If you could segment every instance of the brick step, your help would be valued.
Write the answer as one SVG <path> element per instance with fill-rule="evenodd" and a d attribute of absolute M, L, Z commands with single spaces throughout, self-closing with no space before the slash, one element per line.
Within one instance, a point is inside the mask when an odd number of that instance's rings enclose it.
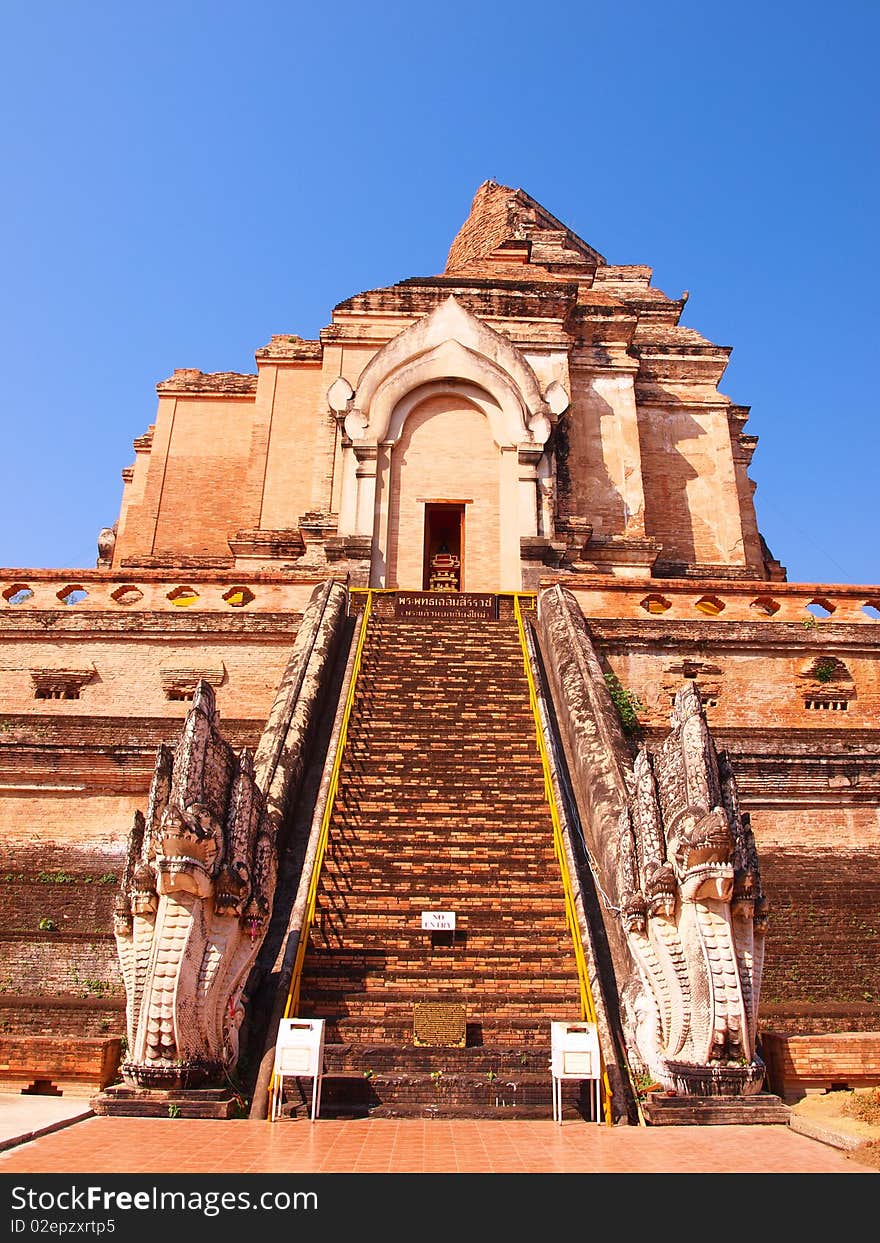
<path fill-rule="evenodd" d="M 548 805 L 528 815 L 517 816 L 512 824 L 510 814 L 494 814 L 490 811 L 473 809 L 464 812 L 461 808 L 454 821 L 443 809 L 432 806 L 416 811 L 398 807 L 382 807 L 378 805 L 368 814 L 340 804 L 334 815 L 334 819 L 343 819 L 352 829 L 360 823 L 367 830 L 378 831 L 380 824 L 388 842 L 400 845 L 403 832 L 418 841 L 424 849 L 431 844 L 443 844 L 453 840 L 463 849 L 467 848 L 469 838 L 475 843 L 481 838 L 491 834 L 491 840 L 497 845 L 523 841 L 527 835 L 540 842 L 552 824 Z"/>
<path fill-rule="evenodd" d="M 462 894 L 468 894 L 490 883 L 493 889 L 485 895 L 485 902 L 495 904 L 518 894 L 529 902 L 533 886 L 540 887 L 531 900 L 536 902 L 558 892 L 560 885 L 558 870 L 553 871 L 553 857 L 548 849 L 540 859 L 529 861 L 514 861 L 507 867 L 502 859 L 495 862 L 475 858 L 468 850 L 446 851 L 445 858 L 439 859 L 429 851 L 410 858 L 393 859 L 383 858 L 381 849 L 339 858 L 331 851 L 324 859 L 322 877 L 346 879 L 349 891 L 361 882 L 373 893 L 380 889 L 391 890 L 403 876 L 427 882 L 427 890 L 446 893 L 457 887 Z M 457 868 L 467 868 L 467 874 L 456 875 Z M 392 841 L 386 846 L 390 850 L 400 847 Z"/>
<path fill-rule="evenodd" d="M 490 948 L 526 941 L 539 945 L 546 944 L 548 938 L 566 938 L 566 928 L 562 896 L 558 895 L 549 912 L 545 907 L 536 913 L 520 909 L 507 914 L 480 910 L 464 911 L 459 907 L 455 910 L 457 924 L 455 942 L 448 947 L 435 943 L 438 936 L 452 937 L 452 933 L 432 933 L 421 928 L 421 912 L 430 909 L 409 898 L 399 899 L 402 904 L 399 909 L 391 910 L 380 901 L 371 911 L 359 905 L 341 912 L 335 909 L 335 923 L 345 928 L 347 948 L 354 948 L 353 939 L 357 936 L 384 945 L 396 944 L 423 945 L 427 953 L 432 947 L 431 936 L 435 937 L 433 953 L 454 953 L 465 944 L 469 947 L 486 943 Z M 313 933 L 320 927 L 317 923 L 312 929 Z"/>
<path fill-rule="evenodd" d="M 485 1076 L 491 1071 L 500 1076 L 506 1072 L 543 1074 L 548 1066 L 550 1054 L 550 1033 L 548 1028 L 545 1045 L 541 1047 L 521 1045 L 491 1045 L 458 1047 L 437 1047 L 391 1044 L 344 1044 L 324 1043 L 324 1063 L 328 1073 L 352 1072 L 362 1076 L 365 1070 L 430 1074 L 433 1070 L 444 1069 L 451 1073 Z"/>
<path fill-rule="evenodd" d="M 526 976 L 536 968 L 553 970 L 558 965 L 560 955 L 573 955 L 573 942 L 561 920 L 554 935 L 544 935 L 540 940 L 529 936 L 526 929 L 502 934 L 493 942 L 491 932 L 482 936 L 459 933 L 463 940 L 458 944 L 432 948 L 430 936 L 453 936 L 449 934 L 422 933 L 421 943 L 415 930 L 396 938 L 398 945 L 390 945 L 388 936 L 378 943 L 355 945 L 349 928 L 344 947 L 335 941 L 319 948 L 316 933 L 317 925 L 311 929 L 310 954 L 317 952 L 343 971 L 349 964 L 357 968 L 375 966 L 388 971 L 423 968 L 427 962 L 433 968 L 449 967 L 457 971 L 463 968 L 484 969 L 489 966 L 502 970 L 519 967 Z"/>
<path fill-rule="evenodd" d="M 537 776 L 542 776 L 542 768 L 530 755 L 517 764 L 505 763 L 503 783 L 499 782 L 497 772 L 492 765 L 484 765 L 485 772 L 476 770 L 474 765 L 461 763 L 454 766 L 438 763 L 432 759 L 423 762 L 418 758 L 401 752 L 394 758 L 384 754 L 351 769 L 350 780 L 368 788 L 382 788 L 390 778 L 403 785 L 409 785 L 415 790 L 427 787 L 443 791 L 491 791 L 494 796 L 511 798 L 516 796 L 516 789 L 511 789 L 512 784 L 530 791 Z"/>
<path fill-rule="evenodd" d="M 472 889 L 475 883 L 490 880 L 508 893 L 520 888 L 524 882 L 547 885 L 547 893 L 558 883 L 559 868 L 555 865 L 551 846 L 542 846 L 525 859 L 521 857 L 505 862 L 502 850 L 479 853 L 440 835 L 422 840 L 417 848 L 407 841 L 408 833 L 400 837 L 384 834 L 367 842 L 359 839 L 370 838 L 369 830 L 358 830 L 359 837 L 354 837 L 352 824 L 336 821 L 331 823 L 330 834 L 347 833 L 347 841 L 332 843 L 324 862 L 328 875 L 342 873 L 354 880 L 369 878 L 369 888 L 374 889 L 382 876 L 390 883 L 402 873 L 424 874 L 426 869 L 446 888 L 449 882 L 457 881 L 456 872 L 466 868 L 468 874 L 460 877 L 462 886 Z M 393 852 L 400 857 L 388 858 L 386 852 Z"/>
<path fill-rule="evenodd" d="M 417 956 L 385 955 L 371 951 L 338 951 L 331 947 L 310 942 L 304 972 L 313 986 L 325 982 L 342 987 L 349 985 L 358 991 L 392 990 L 439 986 L 486 988 L 494 990 L 502 984 L 516 992 L 535 991 L 542 993 L 568 983 L 577 968 L 572 947 L 558 946 L 555 954 L 494 955 L 488 958 L 475 955 L 425 959 Z"/>
<path fill-rule="evenodd" d="M 458 927 L 455 934 L 421 930 L 419 914 L 396 918 L 391 914 L 383 921 L 379 913 L 356 910 L 339 916 L 328 914 L 314 924 L 310 933 L 316 945 L 329 942 L 331 947 L 339 948 L 340 938 L 344 938 L 345 952 L 370 953 L 422 954 L 438 959 L 466 954 L 486 956 L 498 947 L 511 952 L 515 947 L 532 946 L 547 947 L 543 953 L 555 953 L 558 946 L 567 947 L 571 941 L 565 923 L 563 905 L 560 901 L 552 917 L 537 925 L 525 916 L 494 927 L 487 923 L 475 928 L 463 921 L 460 912 L 456 912 Z"/>
<path fill-rule="evenodd" d="M 751 1124 L 788 1125 L 791 1110 L 779 1097 L 763 1092 L 752 1096 L 695 1098 L 691 1097 L 667 1097 L 658 1093 L 649 1093 L 643 1108 L 646 1121 L 650 1126 L 673 1125 L 746 1125 Z"/>
<path fill-rule="evenodd" d="M 424 815 L 436 816 L 460 814 L 466 821 L 478 814 L 508 825 L 511 836 L 522 820 L 534 823 L 548 813 L 548 806 L 542 786 L 520 791 L 512 791 L 503 796 L 490 791 L 481 792 L 477 789 L 467 794 L 459 790 L 440 791 L 427 787 L 415 788 L 396 781 L 391 777 L 380 787 L 378 783 L 367 788 L 352 784 L 341 785 L 333 806 L 365 815 L 376 813 L 382 815 L 391 810 L 411 818 Z"/>
<path fill-rule="evenodd" d="M 418 916 L 411 916 L 407 926 L 389 921 L 385 928 L 377 928 L 375 920 L 362 917 L 344 921 L 345 943 L 342 947 L 336 940 L 331 942 L 331 952 L 341 955 L 375 956 L 390 962 L 415 956 L 422 962 L 426 955 L 436 960 L 494 959 L 514 956 L 526 963 L 534 959 L 551 959 L 566 947 L 570 948 L 573 942 L 565 924 L 561 902 L 555 918 L 544 923 L 538 932 L 524 916 L 518 923 L 477 928 L 462 925 L 460 920 L 456 932 L 433 933 L 421 930 Z M 316 939 L 321 936 L 320 923 L 312 926 L 310 935 Z"/>
<path fill-rule="evenodd" d="M 519 672 L 522 667 L 522 649 L 517 635 L 511 638 L 502 634 L 487 636 L 461 635 L 427 636 L 423 634 L 373 636 L 365 645 L 364 661 L 380 665 L 384 664 L 393 669 L 399 665 L 403 656 L 406 668 L 425 668 L 433 670 L 440 679 L 448 673 L 455 676 L 470 664 L 479 663 L 483 669 L 500 676 L 508 671 Z"/>
<path fill-rule="evenodd" d="M 366 727 L 368 742 L 363 744 L 356 735 L 350 735 L 344 752 L 342 771 L 356 775 L 361 772 L 378 776 L 385 772 L 404 775 L 412 779 L 439 780 L 454 784 L 484 784 L 494 787 L 520 781 L 527 785 L 543 772 L 540 755 L 533 736 L 516 748 L 512 739 L 510 748 L 505 748 L 502 737 L 496 741 L 459 739 L 449 730 L 443 731 L 443 739 L 453 739 L 448 749 L 443 751 L 440 739 L 407 738 L 401 731 L 392 731 L 384 736 Z"/>
<path fill-rule="evenodd" d="M 379 1016 L 372 1021 L 348 1017 L 339 1018 L 318 1008 L 301 1009 L 302 1016 L 312 1018 L 324 1018 L 326 1038 L 342 1044 L 349 1041 L 367 1044 L 412 1042 L 412 1021 Z M 546 1055 L 546 1034 L 540 1022 L 530 1028 L 516 1017 L 502 1016 L 490 1022 L 478 1016 L 468 1023 L 468 1042 L 493 1046 L 516 1043 Z M 560 1005 L 552 1009 L 553 1021 L 579 1021 L 579 1015 L 576 1007 Z"/>
<path fill-rule="evenodd" d="M 505 885 L 502 890 L 499 882 L 489 898 L 479 876 L 466 887 L 454 877 L 445 878 L 430 874 L 398 872 L 391 878 L 387 873 L 377 879 L 369 894 L 358 890 L 344 871 L 323 872 L 318 897 L 321 912 L 330 904 L 328 915 L 343 921 L 351 918 L 380 932 L 383 928 L 398 929 L 401 934 L 421 932 L 421 912 L 426 911 L 455 911 L 459 932 L 491 935 L 494 928 L 500 933 L 512 931 L 537 939 L 539 930 L 546 930 L 546 924 L 536 922 L 541 916 L 563 921 L 564 901 L 561 882 L 542 883 L 545 878 L 538 878 L 534 885 L 525 881 L 517 886 Z M 409 879 L 411 892 L 400 898 L 396 892 L 401 878 Z M 483 912 L 488 916 L 475 925 L 470 921 Z M 541 893 L 534 894 L 535 885 L 541 885 Z"/>
<path fill-rule="evenodd" d="M 580 1021 L 581 1015 L 577 1003 L 561 1000 L 544 1012 L 532 1006 L 527 1013 L 483 1014 L 469 1004 L 467 1010 L 467 1039 L 469 1045 L 484 1046 L 517 1045 L 545 1051 L 550 1021 Z M 325 1018 L 325 1038 L 334 1043 L 388 1044 L 411 1045 L 413 1028 L 412 1013 L 413 1003 L 403 1004 L 394 1013 L 388 1009 L 371 1016 L 346 1014 L 318 999 L 314 1000 L 303 997 L 299 1009 L 299 1016 L 309 1018 Z"/>
<path fill-rule="evenodd" d="M 377 698 L 395 694 L 402 686 L 422 695 L 447 698 L 454 701 L 460 699 L 475 699 L 476 692 L 484 690 L 489 694 L 512 695 L 529 704 L 528 684 L 523 672 L 521 656 L 514 657 L 517 668 L 505 669 L 496 662 L 478 657 L 465 660 L 454 656 L 455 674 L 444 673 L 443 664 L 427 660 L 413 659 L 411 655 L 397 654 L 383 661 L 366 660 L 362 662 L 359 688 L 365 694 L 372 694 Z"/>
<path fill-rule="evenodd" d="M 476 708 L 509 702 L 523 712 L 532 715 L 527 683 L 523 677 L 502 680 L 482 676 L 479 670 L 473 669 L 458 682 L 446 679 L 436 680 L 423 674 L 414 674 L 409 668 L 404 672 L 398 669 L 394 672 L 362 671 L 356 701 L 360 707 L 372 705 L 391 705 L 401 699 L 409 706 L 420 706 L 424 708 L 445 707 L 452 711 L 463 707 Z"/>
<path fill-rule="evenodd" d="M 362 661 L 361 671 L 366 677 L 360 685 L 378 696 L 401 685 L 412 685 L 427 694 L 440 695 L 471 695 L 476 687 L 505 692 L 510 690 L 527 691 L 528 684 L 524 674 L 521 654 L 517 653 L 509 664 L 493 657 L 473 653 L 453 656 L 452 661 L 440 662 L 435 658 L 411 653 L 405 654 L 395 653 L 383 659 L 370 654 Z"/>
<path fill-rule="evenodd" d="M 397 780 L 390 774 L 381 786 L 378 780 L 366 788 L 361 780 L 341 786 L 335 802 L 336 806 L 351 807 L 364 813 L 371 811 L 385 812 L 390 806 L 412 814 L 425 813 L 437 815 L 459 811 L 468 816 L 484 808 L 497 814 L 503 813 L 507 817 L 521 812 L 534 821 L 547 807 L 543 784 L 536 779 L 531 788 L 526 787 L 504 792 L 481 790 L 476 786 L 468 791 L 458 788 L 451 788 L 446 791 L 408 782 L 404 779 Z"/>
<path fill-rule="evenodd" d="M 224 1088 L 181 1091 L 137 1088 L 126 1085 L 111 1085 L 89 1102 L 98 1116 L 121 1116 L 161 1118 L 220 1119 L 234 1118 L 239 1112 L 240 1102 L 235 1094 Z"/>
<path fill-rule="evenodd" d="M 514 723 L 532 724 L 534 718 L 528 697 L 512 689 L 494 691 L 488 688 L 482 693 L 475 692 L 467 697 L 443 696 L 426 696 L 415 686 L 401 683 L 381 695 L 371 693 L 357 696 L 352 713 L 379 721 L 402 720 L 422 725 L 442 717 L 453 722 L 491 720 L 506 712 Z"/>
<path fill-rule="evenodd" d="M 487 972 L 478 975 L 463 973 L 458 978 L 450 971 L 401 972 L 394 980 L 388 981 L 377 973 L 371 976 L 356 977 L 352 975 L 316 974 L 310 965 L 306 965 L 302 981 L 302 993 L 309 998 L 312 1005 L 325 1005 L 346 1016 L 375 1019 L 381 1015 L 387 1003 L 397 1005 L 401 994 L 408 995 L 412 1003 L 427 991 L 450 990 L 457 997 L 470 999 L 478 990 L 494 1000 L 488 1008 L 492 1020 L 526 1012 L 533 1008 L 551 1008 L 570 999 L 577 992 L 576 969 L 572 961 L 570 977 L 564 976 L 561 965 L 556 976 L 540 980 L 519 979 L 511 972 L 493 977 Z"/>
<path fill-rule="evenodd" d="M 407 1025 L 411 1036 L 414 1003 L 427 1000 L 463 1002 L 470 1022 L 478 1021 L 491 1028 L 512 1028 L 513 1021 L 522 1029 L 540 1028 L 551 1020 L 551 1013 L 559 1007 L 577 1008 L 578 987 L 577 976 L 571 982 L 544 989 L 525 989 L 515 997 L 506 992 L 491 992 L 484 988 L 467 988 L 466 993 L 458 986 L 434 979 L 415 991 L 389 986 L 368 994 L 352 992 L 345 988 L 314 988 L 306 972 L 302 982 L 300 1010 L 307 1016 L 321 1017 L 323 1013 L 336 1022 Z"/>
<path fill-rule="evenodd" d="M 502 660 L 511 667 L 522 660 L 522 650 L 518 634 L 502 631 L 491 633 L 442 633 L 438 631 L 428 632 L 423 631 L 369 631 L 364 650 L 365 659 L 391 661 L 406 655 L 407 661 L 435 667 L 439 675 L 454 662 L 453 669 L 459 669 L 462 661 L 483 660 L 487 665 L 498 664 Z"/>
<path fill-rule="evenodd" d="M 511 1073 L 502 1081 L 444 1072 L 435 1077 L 410 1073 L 375 1073 L 368 1078 L 362 1074 L 330 1072 L 323 1076 L 320 1114 L 321 1118 L 384 1117 L 403 1117 L 536 1119 L 552 1117 L 552 1081 L 548 1070 L 541 1073 Z M 308 1117 L 310 1111 L 312 1084 L 308 1079 L 284 1083 L 284 1105 L 282 1118 Z M 591 1117 L 588 1090 L 577 1081 L 563 1081 L 563 1117 L 587 1119 Z"/>
<path fill-rule="evenodd" d="M 497 763 L 506 770 L 517 771 L 519 765 L 532 759 L 538 753 L 534 734 L 503 734 L 499 731 L 479 733 L 474 731 L 466 735 L 455 729 L 438 730 L 430 727 L 421 732 L 411 730 L 408 722 L 367 722 L 363 736 L 352 725 L 345 750 L 346 755 L 398 762 L 402 759 L 424 759 L 445 772 L 466 772 L 474 763 L 483 770 Z"/>
<path fill-rule="evenodd" d="M 463 868 L 496 871 L 499 879 L 516 881 L 522 875 L 556 877 L 559 873 L 554 854 L 552 824 L 548 813 L 546 823 L 525 827 L 517 837 L 510 837 L 501 826 L 486 821 L 472 822 L 462 828 L 448 822 L 430 826 L 418 822 L 393 824 L 389 827 L 380 814 L 369 817 L 343 811 L 334 813 L 330 824 L 327 859 L 336 859 L 342 867 L 352 867 L 356 871 L 397 870 L 400 865 L 422 867 L 427 864 L 436 869 L 438 875 L 450 877 Z M 528 835 L 528 850 L 523 849 L 523 833 Z"/>
<path fill-rule="evenodd" d="M 546 866 L 553 855 L 552 823 L 549 815 L 536 824 L 518 825 L 512 831 L 509 818 L 506 825 L 469 816 L 463 825 L 459 816 L 438 817 L 440 824 L 429 824 L 417 818 L 389 825 L 380 810 L 365 816 L 344 808 L 334 812 L 331 822 L 330 850 L 339 849 L 343 858 L 353 855 L 383 857 L 383 852 L 391 850 L 393 860 L 408 856 L 412 862 L 433 861 L 438 868 L 450 870 L 462 863 L 495 863 L 501 870 L 513 872 L 524 867 Z"/>
<path fill-rule="evenodd" d="M 490 906 L 500 910 L 503 905 L 509 911 L 522 911 L 524 919 L 531 908 L 529 902 L 543 901 L 545 910 L 561 910 L 563 906 L 561 882 L 549 881 L 542 875 L 520 878 L 513 882 L 501 872 L 470 876 L 467 880 L 438 876 L 436 871 L 401 868 L 393 873 L 387 870 L 374 877 L 371 894 L 367 895 L 354 884 L 356 877 L 338 866 L 322 872 L 319 902 L 321 908 L 329 901 L 332 911 L 345 915 L 349 910 L 360 915 L 390 913 L 395 910 L 453 910 L 462 918 L 470 907 Z M 414 906 L 400 907 L 395 906 L 395 890 L 404 880 L 414 892 L 408 897 Z M 491 884 L 491 895 L 486 894 L 487 884 Z"/>
<path fill-rule="evenodd" d="M 372 790 L 393 784 L 396 790 L 405 789 L 416 799 L 423 791 L 431 790 L 449 797 L 471 798 L 482 793 L 483 798 L 503 800 L 509 803 L 522 796 L 535 796 L 543 792 L 543 768 L 537 750 L 525 757 L 515 766 L 482 761 L 472 763 L 457 756 L 453 764 L 438 763 L 432 758 L 429 763 L 420 763 L 424 752 L 415 749 L 409 752 L 401 749 L 394 757 L 377 754 L 371 757 L 346 754 L 340 770 L 341 791 L 350 788 Z"/>
<path fill-rule="evenodd" d="M 518 708 L 507 699 L 499 699 L 497 705 L 484 705 L 466 709 L 451 708 L 447 710 L 433 709 L 416 710 L 398 697 L 382 711 L 365 711 L 360 704 L 352 715 L 352 719 L 359 724 L 365 723 L 374 730 L 393 730 L 405 737 L 435 737 L 441 729 L 450 733 L 453 737 L 467 729 L 471 734 L 483 734 L 502 737 L 506 734 L 513 738 L 525 740 L 528 730 L 534 730 L 534 719 L 531 713 Z"/>
<path fill-rule="evenodd" d="M 370 725 L 383 729 L 400 729 L 404 732 L 430 732 L 438 721 L 447 722 L 454 731 L 463 727 L 484 729 L 491 733 L 507 719 L 511 724 L 513 736 L 519 739 L 525 738 L 527 731 L 534 728 L 534 719 L 528 701 L 523 704 L 517 696 L 499 696 L 495 702 L 481 698 L 467 705 L 453 704 L 444 709 L 434 705 L 417 710 L 408 700 L 399 687 L 384 700 L 371 702 L 356 698 L 351 717 L 354 722 L 366 721 Z"/>

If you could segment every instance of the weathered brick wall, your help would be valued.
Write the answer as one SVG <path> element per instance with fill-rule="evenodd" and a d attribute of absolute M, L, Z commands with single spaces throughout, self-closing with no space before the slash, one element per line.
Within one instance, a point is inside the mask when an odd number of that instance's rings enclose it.
<path fill-rule="evenodd" d="M 558 472 L 560 492 L 560 507 L 566 514 L 589 515 L 595 534 L 602 536 L 623 534 L 626 526 L 626 517 L 621 489 L 623 465 L 621 459 L 617 411 L 594 388 L 595 374 L 573 370 L 571 374 L 572 405 L 565 419 L 562 434 L 565 445 Z"/>
<path fill-rule="evenodd" d="M 0 1033 L 21 1035 L 60 1034 L 68 1036 L 121 1036 L 124 1032 L 124 993 L 112 930 L 112 916 L 123 858 L 120 846 L 113 852 L 79 847 L 69 844 L 5 843 L 5 869 L 0 876 Z"/>
<path fill-rule="evenodd" d="M 301 515 L 314 510 L 329 511 L 331 507 L 333 448 L 336 432 L 335 419 L 327 404 L 326 393 L 336 376 L 328 376 L 319 366 L 312 368 L 279 368 L 272 403 L 271 431 L 264 468 L 265 480 L 262 497 L 260 525 L 267 529 L 285 529 L 298 527 Z"/>
<path fill-rule="evenodd" d="M 0 700 L 4 713 L 35 713 L 63 718 L 83 716 L 165 717 L 182 720 L 188 704 L 168 699 L 165 683 L 179 671 L 186 675 L 204 671 L 215 689 L 218 707 L 223 715 L 265 720 L 293 644 L 294 633 L 254 638 L 199 632 L 194 625 L 190 633 L 166 634 L 101 632 L 87 618 L 81 629 L 25 637 L 17 636 L 0 642 Z M 31 670 L 78 669 L 93 671 L 74 700 L 36 699 Z"/>
<path fill-rule="evenodd" d="M 880 644 L 873 651 L 853 638 L 841 641 L 829 636 L 804 642 L 803 630 L 765 634 L 765 644 L 728 641 L 714 645 L 704 629 L 694 625 L 653 644 L 643 642 L 625 647 L 621 641 L 601 642 L 603 653 L 623 684 L 634 692 L 643 706 L 639 719 L 648 727 L 664 727 L 668 722 L 675 690 L 685 678 L 685 664 L 693 670 L 704 697 L 711 699 L 707 712 L 711 726 L 729 730 L 758 730 L 875 729 L 880 709 Z M 818 683 L 809 673 L 816 663 L 831 656 L 841 659 L 849 673 L 830 683 Z M 818 697 L 847 702 L 845 709 L 817 709 L 804 706 Z"/>
<path fill-rule="evenodd" d="M 664 558 L 670 561 L 745 564 L 740 513 L 726 413 L 694 407 L 663 407 L 639 406 L 639 428 L 645 497 L 645 524 L 647 533 L 662 543 Z"/>
<path fill-rule="evenodd" d="M 791 1033 L 880 1029 L 880 857 L 874 850 L 848 851 L 842 843 L 831 849 L 803 850 L 793 841 L 785 848 L 760 851 L 761 876 L 771 904 L 761 1002 L 761 1024 L 768 1029 Z"/>
<path fill-rule="evenodd" d="M 509 202 L 511 194 L 510 188 L 486 181 L 479 188 L 473 200 L 468 217 L 456 236 L 449 251 L 446 266 L 447 273 L 456 271 L 476 259 L 489 253 L 505 239 L 509 230 Z"/>
<path fill-rule="evenodd" d="M 168 552 L 178 555 L 229 555 L 228 538 L 238 529 L 243 505 L 249 499 L 242 495 L 247 474 L 253 414 L 253 401 L 229 401 L 179 398 L 176 402 L 168 458 L 164 463 L 154 459 L 152 468 L 163 472 L 158 515 L 150 552 L 157 554 Z"/>

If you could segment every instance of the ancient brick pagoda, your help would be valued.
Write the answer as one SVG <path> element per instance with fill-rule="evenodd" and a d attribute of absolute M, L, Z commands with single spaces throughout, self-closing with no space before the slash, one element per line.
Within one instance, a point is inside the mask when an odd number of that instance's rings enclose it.
<path fill-rule="evenodd" d="M 339 304 L 318 341 L 280 334 L 257 352 L 255 375 L 177 370 L 159 385 L 156 423 L 135 441 L 117 522 L 100 532 L 96 568 L 0 570 L 2 828 L 4 843 L 0 1082 L 18 1091 L 90 1093 L 102 1112 L 230 1114 L 237 1092 L 266 1117 L 277 1025 L 284 1015 L 325 1020 L 324 1113 L 551 1116 L 550 1023 L 593 1024 L 600 1040 L 602 1116 L 608 1121 L 779 1120 L 782 1098 L 816 1086 L 880 1083 L 879 586 L 792 584 L 759 535 L 748 468 L 757 439 L 744 431 L 749 411 L 718 391 L 730 351 L 680 323 L 686 301 L 655 290 L 647 266 L 612 264 L 523 191 L 485 182 L 452 244 L 443 273 L 361 293 Z M 462 1037 L 413 1038 L 416 1007 Z M 587 1086 L 566 1080 L 562 1109 L 590 1117 Z M 309 1086 L 285 1084 L 284 1117 L 307 1112 Z M 436 912 L 454 917 L 454 930 L 423 928 Z"/>

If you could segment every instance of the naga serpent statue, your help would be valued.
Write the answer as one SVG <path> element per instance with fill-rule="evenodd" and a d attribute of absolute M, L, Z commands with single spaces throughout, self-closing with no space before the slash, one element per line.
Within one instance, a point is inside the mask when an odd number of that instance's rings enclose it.
<path fill-rule="evenodd" d="M 623 925 L 638 973 L 624 988 L 622 998 L 631 1064 L 670 1091 L 697 1096 L 750 1095 L 761 1091 L 765 1068 L 756 1051 L 757 1018 L 768 907 L 761 885 L 755 843 L 748 816 L 740 811 L 735 781 L 726 752 L 716 752 L 697 688 L 689 682 L 675 695 L 671 733 L 653 755 L 642 745 L 629 775 L 629 806 L 620 814 L 618 880 Z"/>
<path fill-rule="evenodd" d="M 114 919 L 114 930 L 127 996 L 127 1057 L 121 1069 L 125 1082 L 143 1088 L 191 1088 L 221 1080 L 237 1062 L 239 1030 L 244 1016 L 240 995 L 269 923 L 276 870 L 275 846 L 263 795 L 255 782 L 252 756 L 246 749 L 236 754 L 220 733 L 212 688 L 204 680 L 198 686 L 175 751 L 160 745 L 145 816 L 136 811 Z"/>

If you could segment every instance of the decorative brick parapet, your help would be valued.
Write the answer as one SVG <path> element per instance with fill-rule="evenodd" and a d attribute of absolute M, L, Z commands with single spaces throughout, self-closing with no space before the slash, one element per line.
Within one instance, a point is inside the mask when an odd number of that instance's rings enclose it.
<path fill-rule="evenodd" d="M 798 623 L 812 635 L 837 625 L 871 625 L 880 620 L 880 586 L 865 585 L 790 583 L 720 579 L 660 579 L 647 577 L 612 579 L 605 575 L 567 575 L 563 578 L 546 577 L 541 580 L 542 589 L 559 581 L 574 595 L 587 618 L 638 619 L 642 624 L 646 621 L 747 622 L 766 627 L 767 623 Z"/>
<path fill-rule="evenodd" d="M 761 1042 L 771 1090 L 788 1101 L 797 1100 L 808 1092 L 842 1087 L 853 1088 L 880 1085 L 880 1031 L 867 1032 L 846 1032 L 797 1036 L 764 1031 Z"/>
<path fill-rule="evenodd" d="M 275 573 L 268 571 L 213 570 L 195 567 L 179 567 L 173 577 L 166 570 L 136 569 L 130 573 L 90 570 L 0 569 L 0 612 L 27 616 L 30 612 L 52 610 L 64 616 L 108 612 L 120 615 L 160 611 L 173 614 L 188 612 L 257 613 L 303 611 L 315 587 L 328 576 L 294 571 Z"/>

